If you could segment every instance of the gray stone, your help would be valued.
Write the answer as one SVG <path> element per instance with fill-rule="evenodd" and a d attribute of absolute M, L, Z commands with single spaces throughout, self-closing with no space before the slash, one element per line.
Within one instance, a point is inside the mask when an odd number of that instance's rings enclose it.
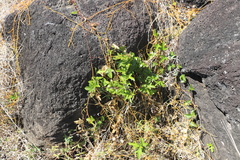
<path fill-rule="evenodd" d="M 209 2 L 210 4 L 211 0 L 176 0 L 177 2 L 185 4 L 183 5 L 189 8 L 190 7 L 196 8 L 200 8 L 206 6 Z"/>
<path fill-rule="evenodd" d="M 180 37 L 178 56 L 183 67 L 182 71 L 192 79 L 192 83 L 196 86 L 196 84 L 202 84 L 202 87 L 198 86 L 196 90 L 195 99 L 196 103 L 199 107 L 199 113 L 202 122 L 207 131 L 214 135 L 213 138 L 217 146 L 217 150 L 213 155 L 214 159 L 239 159 L 240 155 L 237 149 L 240 150 L 240 98 L 240 48 L 240 1 L 232 0 L 217 0 L 206 7 L 191 23 L 184 31 Z M 211 142 L 206 135 L 203 139 L 207 143 Z M 232 135 L 234 142 L 230 139 Z M 233 146 L 235 142 L 236 147 Z"/>
<path fill-rule="evenodd" d="M 36 0 L 29 8 L 31 20 L 31 24 L 27 26 L 27 19 L 24 20 L 27 12 L 22 15 L 21 24 L 19 32 L 19 43 L 21 46 L 19 61 L 24 89 L 24 97 L 21 117 L 23 118 L 23 122 L 24 128 L 30 140 L 38 145 L 46 145 L 63 141 L 63 136 L 71 129 L 75 127 L 74 121 L 81 117 L 81 112 L 87 99 L 88 95 L 84 89 L 91 77 L 92 67 L 101 67 L 105 62 L 102 52 L 110 46 L 104 45 L 105 41 L 110 44 L 114 43 L 120 46 L 125 45 L 129 51 L 137 51 L 142 48 L 147 44 L 147 37 L 149 29 L 149 16 L 143 1 L 130 2 L 126 4 L 122 3 L 112 7 L 113 5 L 125 1 L 123 0 L 106 1 L 100 0 L 78 0 L 76 6 L 69 4 L 69 0 Z M 12 23 L 15 15 L 14 14 L 7 17 L 5 21 L 5 36 L 6 40 L 9 36 L 8 31 L 12 29 Z M 79 23 L 72 38 L 73 45 L 67 46 L 72 35 L 71 30 Z M 76 14 L 71 14 L 71 12 L 78 10 L 82 13 Z M 95 13 L 97 13 L 93 18 L 88 18 Z M 92 109 L 95 113 L 97 110 Z M 99 43 L 102 42 L 102 47 Z"/>

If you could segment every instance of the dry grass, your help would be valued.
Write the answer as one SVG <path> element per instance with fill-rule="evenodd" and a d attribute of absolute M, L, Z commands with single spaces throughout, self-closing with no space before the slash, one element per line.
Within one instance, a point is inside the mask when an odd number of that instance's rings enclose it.
<path fill-rule="evenodd" d="M 19 126 L 20 126 L 20 122 L 17 116 L 18 112 L 20 109 L 19 101 L 21 100 L 22 86 L 21 80 L 19 77 L 19 70 L 16 62 L 17 52 L 13 51 L 18 49 L 14 43 L 15 42 L 7 42 L 2 39 L 2 35 L 0 34 L 0 127 L 0 159 L 30 159 L 35 153 L 32 152 L 32 145 L 34 144 L 29 143 L 25 135 Z M 23 1 L 19 0 L 4 0 L 0 2 L 0 33 L 2 32 L 3 28 L 2 23 L 5 16 L 17 10 L 20 12 L 26 9 L 26 8 L 33 0 L 27 0 Z"/>
<path fill-rule="evenodd" d="M 16 40 L 13 44 L 8 44 L 1 39 L 0 48 L 0 96 L 1 104 L 0 123 L 1 127 L 0 132 L 0 159 L 54 159 L 48 157 L 54 157 L 58 159 L 97 159 L 136 159 L 133 148 L 128 143 L 139 142 L 142 137 L 145 142 L 149 144 L 142 155 L 142 159 L 209 159 L 202 147 L 200 136 L 202 132 L 201 127 L 190 127 L 191 120 L 184 117 L 184 113 L 188 113 L 192 110 L 196 110 L 197 106 L 192 103 L 187 105 L 184 100 L 178 100 L 183 94 L 188 95 L 188 100 L 192 99 L 191 94 L 187 91 L 181 89 L 177 82 L 176 76 L 173 75 L 175 71 L 166 72 L 163 77 L 168 89 L 175 92 L 167 94 L 169 100 L 163 100 L 164 90 L 159 90 L 155 96 L 139 95 L 138 102 L 130 104 L 116 98 L 103 103 L 98 96 L 90 100 L 102 107 L 102 116 L 106 119 L 102 120 L 95 116 L 95 122 L 100 121 L 104 123 L 95 127 L 91 125 L 85 125 L 88 117 L 84 117 L 75 122 L 78 124 L 78 130 L 74 134 L 80 135 L 81 139 L 77 142 L 72 142 L 71 135 L 65 138 L 65 147 L 54 146 L 50 149 L 46 149 L 42 152 L 27 140 L 27 138 L 18 126 L 18 119 L 14 115 L 20 108 L 19 101 L 21 100 L 22 86 L 18 68 L 17 59 L 19 49 L 16 44 Z M 148 8 L 150 15 L 152 11 L 149 4 L 152 3 L 158 7 L 158 11 L 156 19 L 152 20 L 152 24 L 157 24 L 158 38 L 149 35 L 149 43 L 154 44 L 158 44 L 163 41 L 167 43 L 168 49 L 164 54 L 169 55 L 171 51 L 176 51 L 177 45 L 178 37 L 200 10 L 195 8 L 186 8 L 168 0 L 162 0 L 150 1 L 145 1 L 146 8 Z M 12 12 L 16 9 L 24 10 L 33 0 L 17 1 L 4 1 L 2 6 L 10 8 L 8 13 Z M 177 64 L 177 57 L 170 62 Z M 161 65 L 166 67 L 170 61 Z M 152 52 L 151 47 L 146 52 Z M 110 66 L 115 64 L 108 63 Z"/>

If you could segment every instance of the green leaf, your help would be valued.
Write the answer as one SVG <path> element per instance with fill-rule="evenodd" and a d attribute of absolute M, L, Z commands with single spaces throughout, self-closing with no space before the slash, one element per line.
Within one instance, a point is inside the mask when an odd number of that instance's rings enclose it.
<path fill-rule="evenodd" d="M 178 64 L 177 63 L 177 68 L 180 69 L 182 68 L 182 66 Z"/>
<path fill-rule="evenodd" d="M 101 121 L 105 121 L 105 117 L 103 116 L 101 116 Z"/>
<path fill-rule="evenodd" d="M 86 121 L 90 124 L 94 125 L 94 123 L 95 119 L 91 116 L 87 118 Z"/>
<path fill-rule="evenodd" d="M 90 93 L 95 92 L 95 87 L 90 86 L 86 86 L 85 89 L 86 90 Z"/>
<path fill-rule="evenodd" d="M 76 15 L 78 14 L 78 11 L 74 11 L 69 14 Z"/>
<path fill-rule="evenodd" d="M 140 159 L 142 154 L 143 154 L 142 149 L 142 147 L 138 147 L 140 148 L 136 151 L 137 157 L 139 159 Z"/>
<path fill-rule="evenodd" d="M 197 129 L 198 125 L 194 122 L 190 122 L 189 126 L 190 125 L 192 127 L 196 127 Z"/>
<path fill-rule="evenodd" d="M 18 99 L 19 98 L 19 94 L 20 93 L 16 92 L 8 98 L 10 98 L 10 101 L 13 101 Z"/>
<path fill-rule="evenodd" d="M 168 57 L 167 57 L 163 55 L 161 55 L 160 58 L 160 63 L 164 62 L 164 61 L 168 60 Z"/>
<path fill-rule="evenodd" d="M 208 143 L 207 145 L 209 150 L 213 153 L 214 151 L 214 147 L 212 143 Z"/>
<path fill-rule="evenodd" d="M 158 63 L 154 62 L 152 63 L 152 67 L 154 67 L 158 65 Z"/>
<path fill-rule="evenodd" d="M 192 115 L 190 114 L 184 114 L 184 115 L 186 118 L 191 119 L 192 117 Z"/>
<path fill-rule="evenodd" d="M 106 87 L 109 83 L 109 81 L 108 81 L 104 78 L 102 81 L 103 86 Z"/>
<path fill-rule="evenodd" d="M 101 77 L 92 77 L 92 81 L 91 79 L 88 83 L 89 83 L 89 86 L 86 86 L 85 89 L 86 90 L 90 93 L 92 93 L 96 91 L 96 88 L 100 87 L 99 81 L 103 78 Z"/>
<path fill-rule="evenodd" d="M 165 42 L 162 42 L 160 48 L 161 51 L 164 51 L 168 49 L 166 46 Z"/>
<path fill-rule="evenodd" d="M 102 123 L 102 121 L 98 121 L 97 124 L 97 125 L 101 125 Z"/>
<path fill-rule="evenodd" d="M 73 136 L 68 136 L 64 135 L 64 143 L 67 145 L 71 144 L 71 143 L 73 140 Z"/>
<path fill-rule="evenodd" d="M 196 118 L 196 115 L 194 110 L 192 110 L 190 114 L 184 114 L 185 117 L 189 119 L 193 119 Z"/>
<path fill-rule="evenodd" d="M 120 46 L 119 49 L 120 51 L 124 52 L 126 49 L 126 47 L 124 46 Z"/>
<path fill-rule="evenodd" d="M 182 74 L 179 78 L 181 83 L 186 83 L 186 78 L 185 74 Z"/>
<path fill-rule="evenodd" d="M 157 52 L 160 48 L 161 46 L 159 44 L 155 44 L 153 45 L 154 49 L 154 52 Z"/>
<path fill-rule="evenodd" d="M 164 81 L 157 81 L 156 84 L 162 87 L 166 87 Z"/>
<path fill-rule="evenodd" d="M 146 147 L 147 147 L 148 143 L 144 142 L 144 139 L 142 138 L 140 138 L 140 142 L 141 146 Z"/>
<path fill-rule="evenodd" d="M 153 29 L 153 36 L 156 38 L 158 38 L 158 34 L 156 30 L 157 29 Z"/>
<path fill-rule="evenodd" d="M 164 72 L 164 68 L 160 67 L 158 70 L 158 72 L 159 74 L 163 74 Z"/>
<path fill-rule="evenodd" d="M 127 143 L 132 146 L 133 146 L 133 149 L 138 149 L 139 148 L 139 144 L 135 142 L 133 143 Z"/>
<path fill-rule="evenodd" d="M 171 59 L 172 59 L 176 57 L 176 53 L 175 55 L 174 52 L 170 52 L 170 56 L 169 54 L 170 58 Z"/>
<path fill-rule="evenodd" d="M 191 105 L 192 103 L 192 101 L 190 100 L 188 100 L 184 102 L 184 105 L 188 106 L 186 105 Z"/>
<path fill-rule="evenodd" d="M 113 77 L 112 71 L 111 73 L 110 71 L 107 75 L 108 77 L 112 79 Z"/>
<path fill-rule="evenodd" d="M 152 85 L 150 86 L 146 84 L 145 84 L 141 86 L 138 90 L 143 93 L 145 93 L 149 95 L 153 95 L 156 91 L 157 90 L 151 89 L 156 87 Z"/>
<path fill-rule="evenodd" d="M 194 87 L 192 87 L 191 83 L 188 90 L 190 91 L 194 91 L 195 90 Z"/>
<path fill-rule="evenodd" d="M 194 110 L 191 111 L 192 118 L 196 118 L 196 115 Z"/>
<path fill-rule="evenodd" d="M 168 66 L 168 71 L 170 71 L 177 66 L 174 65 L 176 64 L 171 64 L 171 62 Z"/>
<path fill-rule="evenodd" d="M 159 117 L 154 117 L 154 123 L 158 123 L 159 121 Z"/>
<path fill-rule="evenodd" d="M 135 142 L 133 143 L 128 143 L 128 144 L 133 146 L 133 149 L 137 150 L 135 152 L 137 156 L 138 159 L 140 159 L 144 151 L 148 145 L 148 143 L 144 142 L 144 139 L 142 138 L 140 138 L 140 143 L 139 144 Z"/>
<path fill-rule="evenodd" d="M 98 69 L 97 74 L 100 74 L 102 76 L 107 72 L 104 70 L 99 70 Z"/>
<path fill-rule="evenodd" d="M 150 52 L 149 54 L 148 52 L 148 56 L 149 58 L 147 59 L 150 59 L 154 57 L 155 55 L 156 57 L 156 53 L 154 52 Z"/>

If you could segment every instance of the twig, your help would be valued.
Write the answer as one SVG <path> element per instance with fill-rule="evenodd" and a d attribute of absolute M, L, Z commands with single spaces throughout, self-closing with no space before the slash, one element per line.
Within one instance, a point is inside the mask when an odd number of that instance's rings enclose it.
<path fill-rule="evenodd" d="M 223 120 L 221 120 L 222 125 L 223 123 L 224 128 L 227 133 L 227 134 L 231 141 L 239 156 L 240 158 L 240 153 L 236 145 L 234 138 L 233 138 L 231 133 L 230 132 L 227 128 L 227 125 L 225 121 Z"/>
<path fill-rule="evenodd" d="M 26 139 L 27 137 L 27 136 L 21 128 L 16 124 L 11 116 L 8 112 L 7 109 L 6 110 L 2 104 L 0 104 L 2 109 L 9 118 L 10 120 L 14 125 L 21 133 Z M 35 144 L 31 142 L 32 145 L 37 148 Z"/>

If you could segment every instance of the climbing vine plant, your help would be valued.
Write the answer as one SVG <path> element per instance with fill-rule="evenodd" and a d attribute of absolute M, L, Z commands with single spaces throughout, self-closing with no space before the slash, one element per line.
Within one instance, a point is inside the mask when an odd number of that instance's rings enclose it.
<path fill-rule="evenodd" d="M 161 75 L 155 73 L 151 70 L 150 66 L 139 57 L 132 52 L 127 53 L 125 47 L 119 47 L 114 44 L 112 49 L 108 51 L 107 55 L 109 58 L 109 64 L 104 66 L 97 71 L 97 76 L 93 76 L 91 80 L 90 79 L 89 84 L 85 89 L 92 95 L 90 96 L 97 95 L 100 93 L 104 93 L 104 95 L 109 97 L 116 96 L 122 97 L 125 100 L 131 102 L 133 101 L 135 95 L 139 92 L 150 95 L 152 95 L 156 92 L 156 88 L 161 87 L 165 87 L 164 81 L 162 81 Z"/>

